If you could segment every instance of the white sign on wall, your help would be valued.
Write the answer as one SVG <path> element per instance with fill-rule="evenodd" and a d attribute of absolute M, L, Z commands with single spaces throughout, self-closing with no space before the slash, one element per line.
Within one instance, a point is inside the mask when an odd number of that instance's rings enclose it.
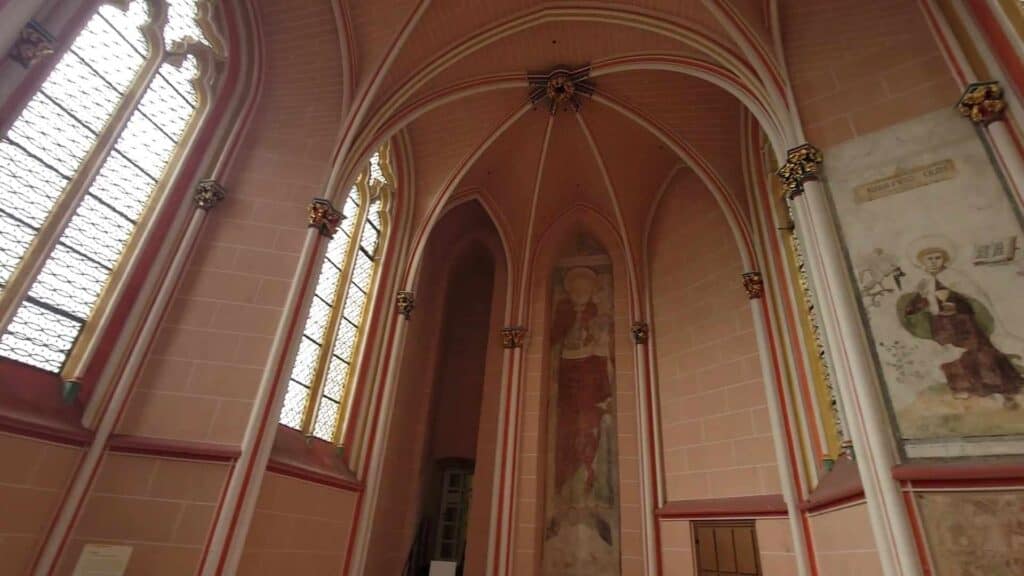
<path fill-rule="evenodd" d="M 80 556 L 72 576 L 123 576 L 127 568 L 132 551 L 132 547 L 123 545 L 93 544 L 86 544 Z"/>

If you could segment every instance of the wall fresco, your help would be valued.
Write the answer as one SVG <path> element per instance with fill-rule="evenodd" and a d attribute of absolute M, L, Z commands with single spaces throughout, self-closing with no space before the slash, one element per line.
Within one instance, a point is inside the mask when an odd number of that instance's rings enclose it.
<path fill-rule="evenodd" d="M 826 175 L 876 354 L 888 399 L 908 456 L 951 456 L 1020 452 L 1019 435 L 1024 434 L 1024 413 L 1020 406 L 1024 375 L 1024 258 L 1021 254 L 1022 227 L 1018 209 L 1003 186 L 972 124 L 952 111 L 939 111 L 825 151 Z"/>
<path fill-rule="evenodd" d="M 547 463 L 542 563 L 544 574 L 550 576 L 611 576 L 620 574 L 619 499 L 613 340 L 613 280 L 609 256 L 596 243 L 584 237 L 577 240 L 575 253 L 559 260 L 552 277 L 552 306 L 547 415 Z"/>
<path fill-rule="evenodd" d="M 935 570 L 937 576 L 1016 576 L 1024 573 L 1024 492 L 942 492 L 917 494 L 919 504 Z"/>

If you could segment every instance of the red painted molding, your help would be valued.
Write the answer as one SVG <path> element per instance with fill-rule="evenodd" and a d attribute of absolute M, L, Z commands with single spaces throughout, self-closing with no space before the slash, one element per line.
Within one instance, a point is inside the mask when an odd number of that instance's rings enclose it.
<path fill-rule="evenodd" d="M 809 496 L 800 506 L 801 510 L 808 512 L 815 512 L 855 501 L 864 497 L 864 493 L 856 463 L 848 458 L 842 457 L 837 460 L 833 469 L 824 476 Z"/>
<path fill-rule="evenodd" d="M 228 463 L 237 459 L 241 450 L 236 446 L 208 443 L 126 435 L 113 435 L 109 443 L 109 452 L 185 459 L 190 460 Z"/>
<path fill-rule="evenodd" d="M 83 407 L 79 399 L 67 402 L 61 397 L 62 383 L 59 376 L 12 360 L 0 359 L 0 430 L 37 439 L 78 446 L 88 445 L 93 436 L 92 432 L 81 425 Z"/>
<path fill-rule="evenodd" d="M 298 431 L 279 424 L 267 469 L 269 471 L 348 491 L 359 492 L 363 491 L 363 486 L 346 464 L 337 447 L 332 444 L 317 438 L 308 438 Z"/>
<path fill-rule="evenodd" d="M 788 515 L 786 505 L 781 494 L 677 501 L 667 503 L 655 512 L 656 516 L 662 519 L 685 518 L 751 517 L 780 516 Z"/>
<path fill-rule="evenodd" d="M 1024 457 L 1000 457 L 998 458 L 975 458 L 967 460 L 951 460 L 941 459 L 901 464 L 894 467 L 892 471 L 894 479 L 902 482 L 913 483 L 914 488 L 957 486 L 969 486 L 986 487 L 1010 484 L 1019 485 L 1024 484 Z"/>

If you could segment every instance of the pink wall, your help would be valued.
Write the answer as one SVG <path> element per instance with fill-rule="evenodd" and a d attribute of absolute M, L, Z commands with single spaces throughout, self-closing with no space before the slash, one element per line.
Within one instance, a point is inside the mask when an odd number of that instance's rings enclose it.
<path fill-rule="evenodd" d="M 735 240 L 717 203 L 692 172 L 683 170 L 669 186 L 659 204 L 648 237 L 652 299 L 652 333 L 656 356 L 666 493 L 669 501 L 779 493 L 780 489 L 749 302 L 741 281 L 742 266 Z"/>
<path fill-rule="evenodd" d="M 486 248 L 479 246 L 470 246 L 467 253 L 461 254 L 451 271 L 446 302 L 443 332 L 440 340 L 442 348 L 438 370 L 434 385 L 434 409 L 431 448 L 432 459 L 449 458 L 475 459 L 488 339 L 489 318 L 492 304 L 489 297 L 493 291 L 494 263 Z"/>
<path fill-rule="evenodd" d="M 874 541 L 865 503 L 861 503 L 835 510 L 813 515 L 809 519 L 820 574 L 843 576 L 861 576 L 869 574 L 881 574 L 882 568 Z"/>
<path fill-rule="evenodd" d="M 198 567 L 221 493 L 230 467 L 225 464 L 119 454 L 108 454 L 103 461 L 57 571 L 61 575 L 70 575 L 85 544 L 91 542 L 125 544 L 132 546 L 132 556 L 127 576 L 168 576 L 193 573 Z"/>
<path fill-rule="evenodd" d="M 0 511 L 0 571 L 0 576 L 20 576 L 29 572 L 34 558 L 81 455 L 81 449 L 0 433 Z"/>
<path fill-rule="evenodd" d="M 238 574 L 242 576 L 275 576 L 283 574 L 340 575 L 345 562 L 350 532 L 353 526 L 358 494 L 273 473 L 267 473 L 263 481 L 257 506 L 249 532 Z"/>
<path fill-rule="evenodd" d="M 432 474 L 432 449 L 441 441 L 432 439 L 432 434 L 440 434 L 442 439 L 467 432 L 466 428 L 455 426 L 472 414 L 479 414 L 479 423 L 472 426 L 478 436 L 474 441 L 456 440 L 453 452 L 477 459 L 477 474 L 474 480 L 474 498 L 470 513 L 472 536 L 467 541 L 467 561 L 478 567 L 486 556 L 486 542 L 475 541 L 479 535 L 484 535 L 489 516 L 493 454 L 497 430 L 485 417 L 496 414 L 501 360 L 493 351 L 500 350 L 494 322 L 504 317 L 504 257 L 495 253 L 501 243 L 484 210 L 478 204 L 465 204 L 451 210 L 438 225 L 428 242 L 416 291 L 416 307 L 409 325 L 384 459 L 384 469 L 372 531 L 366 574 L 396 574 L 400 572 L 422 513 L 421 505 Z M 479 242 L 480 237 L 491 248 L 490 259 L 494 270 L 491 290 L 484 294 L 473 294 L 474 286 L 482 290 L 482 278 L 467 282 L 457 276 L 473 259 L 461 263 L 457 257 L 465 243 Z M 455 421 L 441 423 L 435 420 L 429 409 L 436 394 L 460 394 L 459 389 L 476 385 L 473 410 L 466 401 L 451 418 Z M 490 334 L 474 332 L 475 343 L 468 340 L 448 350 L 441 343 L 448 324 L 471 321 L 478 328 L 491 329 Z M 456 379 L 449 370 L 475 370 L 476 378 Z M 470 305 L 476 312 L 467 316 L 465 308 L 446 308 L 446 303 L 465 304 L 474 299 L 475 303 Z M 450 355 L 467 353 L 474 347 L 477 358 L 456 358 Z M 438 397 L 440 403 L 451 402 L 452 398 Z M 482 340 L 486 348 L 477 348 Z"/>
<path fill-rule="evenodd" d="M 818 0 L 814 2 L 785 2 L 780 5 L 786 61 L 808 141 L 821 149 L 935 110 L 952 107 L 960 95 L 917 2 L 884 0 Z"/>

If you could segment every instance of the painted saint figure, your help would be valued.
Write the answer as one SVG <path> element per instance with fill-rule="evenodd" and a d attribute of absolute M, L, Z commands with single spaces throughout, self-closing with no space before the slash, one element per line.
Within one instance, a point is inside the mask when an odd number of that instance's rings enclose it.
<path fill-rule="evenodd" d="M 897 304 L 900 320 L 905 329 L 917 337 L 931 340 L 941 345 L 964 350 L 957 358 L 941 364 L 941 369 L 955 398 L 964 399 L 974 396 L 1002 395 L 1006 408 L 1017 409 L 1016 395 L 1020 393 L 1024 378 L 1014 359 L 1020 359 L 1000 351 L 990 340 L 995 326 L 995 319 L 982 300 L 983 296 L 962 276 L 949 268 L 953 251 L 948 241 L 938 237 L 926 237 L 915 243 L 911 253 L 916 265 L 922 269 L 924 276 L 917 284 L 914 291 L 901 296 Z"/>
<path fill-rule="evenodd" d="M 618 526 L 617 467 L 615 429 L 615 394 L 612 378 L 612 319 L 609 311 L 602 311 L 595 299 L 600 287 L 599 275 L 587 265 L 568 268 L 562 278 L 563 295 L 555 303 L 551 333 L 556 393 L 550 406 L 553 413 L 552 470 L 553 474 L 545 532 L 545 574 L 618 574 Z"/>

